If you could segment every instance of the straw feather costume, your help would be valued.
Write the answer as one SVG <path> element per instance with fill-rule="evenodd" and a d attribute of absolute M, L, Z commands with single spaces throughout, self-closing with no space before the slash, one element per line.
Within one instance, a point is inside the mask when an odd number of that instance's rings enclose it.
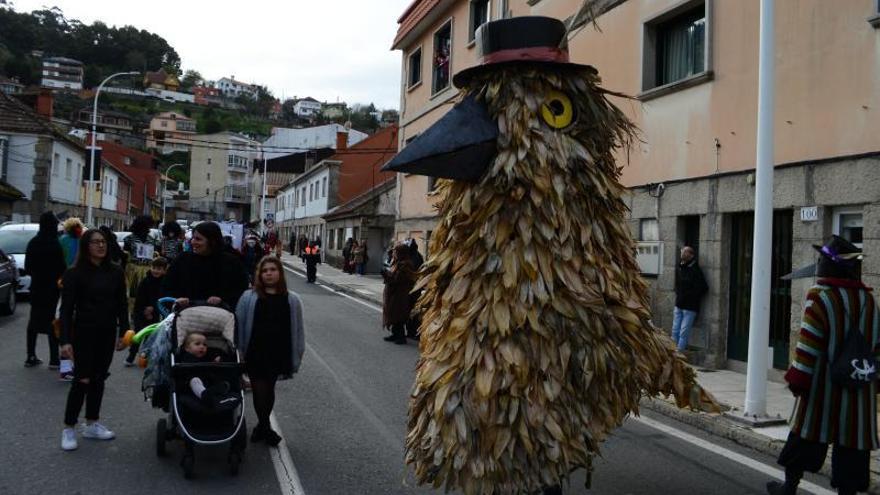
<path fill-rule="evenodd" d="M 531 493 L 562 481 L 572 470 L 587 466 L 603 440 L 631 414 L 637 413 L 640 397 L 674 394 L 679 408 L 715 402 L 695 383 L 695 376 L 666 334 L 651 324 L 646 285 L 638 273 L 614 151 L 630 142 L 635 128 L 619 109 L 610 104 L 593 67 L 568 63 L 566 50 L 557 48 L 566 31 L 559 20 L 537 17 L 520 17 L 486 23 L 477 33 L 484 64 L 455 75 L 456 85 L 462 89 L 460 103 L 400 153 L 385 169 L 452 179 L 439 181 L 439 224 L 433 233 L 431 253 L 416 289 L 426 289 L 418 304 L 423 316 L 419 362 L 410 402 L 406 461 L 413 465 L 417 481 L 471 494 Z"/>

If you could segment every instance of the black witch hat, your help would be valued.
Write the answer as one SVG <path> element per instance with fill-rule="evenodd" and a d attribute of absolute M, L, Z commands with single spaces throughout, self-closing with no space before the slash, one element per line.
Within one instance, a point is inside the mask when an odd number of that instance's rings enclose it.
<path fill-rule="evenodd" d="M 563 22 L 555 18 L 536 16 L 523 16 L 488 22 L 479 27 L 475 34 L 475 41 L 479 56 L 479 65 L 462 70 L 453 77 L 454 84 L 459 87 L 467 85 L 474 76 L 503 66 L 518 65 L 552 66 L 554 70 L 577 69 L 581 70 L 585 69 L 596 72 L 595 68 L 589 65 L 577 64 L 569 62 L 569 53 L 564 42 L 567 30 Z"/>
<path fill-rule="evenodd" d="M 833 235 L 830 240 L 823 245 L 813 245 L 812 247 L 824 258 L 835 264 L 845 267 L 852 267 L 864 257 L 864 255 L 860 248 L 840 236 Z M 783 280 L 789 280 L 803 278 L 811 278 L 817 275 L 818 262 L 803 267 L 788 274 L 782 277 Z"/>

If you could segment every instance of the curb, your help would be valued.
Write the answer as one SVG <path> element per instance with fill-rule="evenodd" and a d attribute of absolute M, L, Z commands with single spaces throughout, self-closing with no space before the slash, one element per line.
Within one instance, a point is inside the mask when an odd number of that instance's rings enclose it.
<path fill-rule="evenodd" d="M 724 438 L 742 446 L 773 457 L 778 457 L 785 443 L 785 441 L 773 439 L 755 432 L 750 428 L 740 425 L 717 414 L 681 409 L 661 398 L 653 398 L 645 397 L 640 402 L 640 408 L 653 412 L 700 430 L 714 436 Z M 872 461 L 871 470 L 871 483 L 867 493 L 876 495 L 880 495 L 880 483 L 878 466 Z M 831 479 L 831 455 L 833 447 L 829 447 L 827 458 L 820 471 L 816 473 Z"/>
<path fill-rule="evenodd" d="M 320 284 L 331 288 L 339 292 L 362 300 L 374 304 L 381 306 L 383 303 L 381 299 L 368 296 L 346 286 L 325 281 L 319 279 Z M 304 269 L 286 261 L 282 261 L 282 263 L 285 267 L 302 275 L 305 276 L 306 273 Z"/>

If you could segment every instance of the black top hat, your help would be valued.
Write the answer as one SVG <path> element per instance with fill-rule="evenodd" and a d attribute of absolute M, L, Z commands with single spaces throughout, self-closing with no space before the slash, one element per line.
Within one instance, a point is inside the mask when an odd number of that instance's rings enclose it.
<path fill-rule="evenodd" d="M 517 64 L 550 65 L 560 69 L 569 68 L 596 71 L 592 66 L 570 63 L 568 49 L 561 46 L 567 31 L 564 23 L 556 18 L 534 16 L 526 16 L 498 20 L 485 23 L 476 31 L 475 38 L 480 57 L 478 65 L 461 71 L 453 77 L 454 84 L 460 88 L 468 84 L 474 76 L 501 66 Z"/>
<path fill-rule="evenodd" d="M 832 261 L 839 264 L 848 265 L 856 261 L 860 261 L 864 256 L 861 249 L 840 236 L 833 235 L 831 239 L 822 246 L 816 245 L 812 247 L 821 254 Z"/>

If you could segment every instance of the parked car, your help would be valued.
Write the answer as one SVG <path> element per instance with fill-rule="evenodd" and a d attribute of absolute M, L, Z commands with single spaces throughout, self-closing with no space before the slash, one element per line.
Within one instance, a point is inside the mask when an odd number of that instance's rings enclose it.
<path fill-rule="evenodd" d="M 39 225 L 35 223 L 12 223 L 0 226 L 0 251 L 14 258 L 17 271 L 18 282 L 17 291 L 20 294 L 25 294 L 30 292 L 31 276 L 24 274 L 25 262 L 25 255 L 27 244 L 38 233 Z M 4 295 L 0 288 L 0 298 Z M 4 261 L 0 258 L 0 262 Z"/>
<path fill-rule="evenodd" d="M 17 303 L 16 289 L 19 283 L 19 278 L 16 261 L 14 257 L 0 250 L 0 315 L 6 316 L 14 314 Z"/>

